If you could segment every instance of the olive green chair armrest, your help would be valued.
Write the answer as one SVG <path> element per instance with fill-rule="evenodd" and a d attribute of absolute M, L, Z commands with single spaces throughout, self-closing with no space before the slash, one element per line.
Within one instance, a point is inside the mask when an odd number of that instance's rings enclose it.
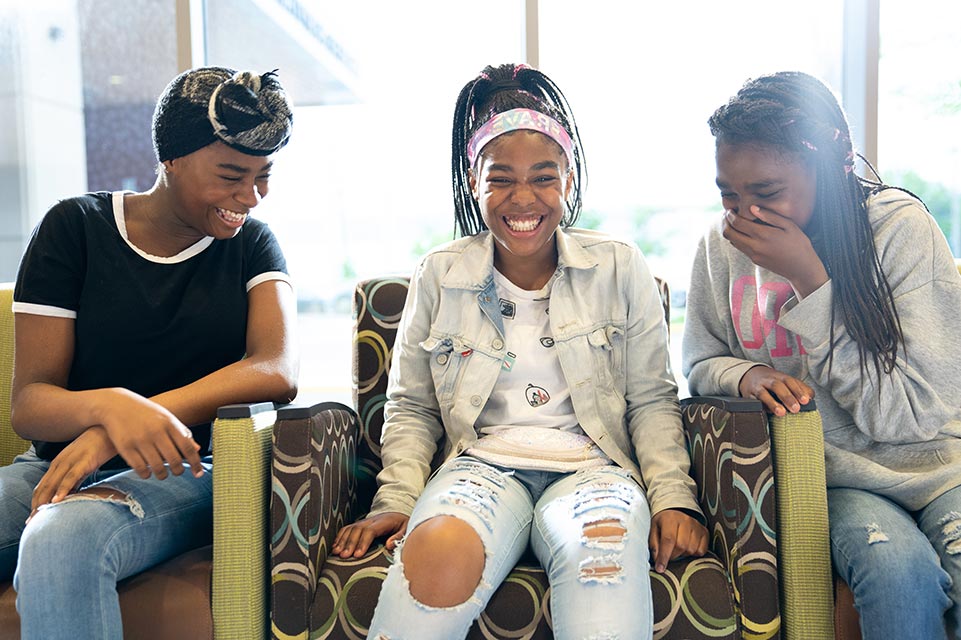
<path fill-rule="evenodd" d="M 800 413 L 769 417 L 774 463 L 777 506 L 780 589 L 783 633 L 787 640 L 807 638 L 834 638 L 834 599 L 825 474 L 823 431 L 820 416 L 812 400 Z"/>
<path fill-rule="evenodd" d="M 214 479 L 212 610 L 215 640 L 261 640 L 267 637 L 269 619 L 268 602 L 268 531 L 271 439 L 277 413 L 274 403 L 221 406 L 212 429 L 212 449 L 215 462 Z"/>
<path fill-rule="evenodd" d="M 5 466 L 11 463 L 16 456 L 26 451 L 30 443 L 20 438 L 13 432 L 10 419 L 11 409 L 11 389 L 13 369 L 14 343 L 14 316 L 12 309 L 14 282 L 0 283 L 0 466 Z"/>

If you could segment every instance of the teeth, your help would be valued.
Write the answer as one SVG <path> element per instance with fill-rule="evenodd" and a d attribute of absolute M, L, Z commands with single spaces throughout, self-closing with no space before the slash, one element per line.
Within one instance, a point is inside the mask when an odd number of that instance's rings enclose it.
<path fill-rule="evenodd" d="M 542 217 L 534 217 L 532 218 L 521 219 L 513 218 L 505 218 L 506 223 L 511 230 L 518 232 L 532 231 L 538 227 L 541 221 Z"/>
<path fill-rule="evenodd" d="M 233 223 L 244 221 L 246 214 L 234 212 L 226 209 L 218 208 L 217 210 L 220 215 L 226 220 Z"/>

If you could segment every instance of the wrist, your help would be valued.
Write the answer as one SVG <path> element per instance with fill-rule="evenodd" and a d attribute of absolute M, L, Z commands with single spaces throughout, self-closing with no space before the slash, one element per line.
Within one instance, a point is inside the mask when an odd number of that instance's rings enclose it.
<path fill-rule="evenodd" d="M 806 298 L 828 282 L 829 277 L 822 263 L 818 261 L 817 266 L 807 273 L 803 274 L 798 277 L 791 280 L 791 284 L 800 299 Z"/>
<path fill-rule="evenodd" d="M 118 387 L 113 388 L 104 388 L 81 392 L 88 395 L 89 401 L 89 408 L 88 417 L 86 421 L 87 425 L 100 425 L 106 430 L 105 425 L 110 423 L 108 418 L 113 408 L 121 397 L 133 393 L 128 390 Z"/>

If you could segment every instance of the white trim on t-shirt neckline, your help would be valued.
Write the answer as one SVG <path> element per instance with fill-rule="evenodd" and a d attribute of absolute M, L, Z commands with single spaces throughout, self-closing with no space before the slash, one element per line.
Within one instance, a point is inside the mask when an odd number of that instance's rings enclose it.
<path fill-rule="evenodd" d="M 123 202 L 125 193 L 134 193 L 129 191 L 117 191 L 112 193 L 112 202 L 115 220 L 118 230 L 127 245 L 139 255 L 148 261 L 161 264 L 171 264 L 183 262 L 202 252 L 214 241 L 214 237 L 208 236 L 203 238 L 174 256 L 167 257 L 155 256 L 144 251 L 132 243 L 128 237 L 126 228 Z"/>

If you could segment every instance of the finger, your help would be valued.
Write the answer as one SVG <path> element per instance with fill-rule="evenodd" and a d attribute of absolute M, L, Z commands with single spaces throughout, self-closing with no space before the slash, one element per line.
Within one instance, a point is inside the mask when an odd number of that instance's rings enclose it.
<path fill-rule="evenodd" d="M 763 404 L 766 409 L 775 415 L 780 416 L 786 415 L 786 410 L 766 389 L 762 388 L 757 392 L 752 395 Z"/>
<path fill-rule="evenodd" d="M 118 447 L 118 452 L 130 468 L 139 476 L 144 479 L 150 478 L 151 473 L 147 463 L 139 450 L 132 448 L 128 448 L 121 452 Z"/>
<path fill-rule="evenodd" d="M 53 496 L 49 502 L 56 503 L 61 501 L 77 489 L 87 474 L 82 468 L 77 465 L 72 465 L 62 477 L 56 487 Z"/>
<path fill-rule="evenodd" d="M 348 532 L 348 535 L 343 544 L 343 548 L 341 552 L 341 556 L 346 558 L 352 556 L 360 543 L 360 540 L 363 533 L 364 527 L 356 525 Z"/>
<path fill-rule="evenodd" d="M 674 553 L 676 542 L 676 530 L 672 527 L 662 527 L 659 535 L 658 548 L 655 558 L 655 569 L 657 573 L 663 573 L 669 561 Z"/>
<path fill-rule="evenodd" d="M 698 539 L 697 554 L 699 557 L 704 555 L 707 553 L 709 544 L 709 537 L 707 529 L 703 526 L 698 526 Z"/>
<path fill-rule="evenodd" d="M 355 546 L 352 555 L 356 558 L 361 558 L 367 552 L 375 538 L 375 534 L 369 529 L 365 528 Z"/>
<path fill-rule="evenodd" d="M 152 443 L 144 447 L 143 454 L 145 461 L 149 467 L 148 478 L 151 474 L 157 477 L 160 481 L 167 477 L 167 469 L 164 463 L 164 460 L 157 448 Z"/>
<path fill-rule="evenodd" d="M 341 528 L 336 535 L 331 548 L 332 552 L 337 552 L 343 544 L 343 540 L 345 536 L 345 531 L 349 530 L 352 525 L 348 525 Z"/>
<path fill-rule="evenodd" d="M 46 481 L 46 474 L 41 482 L 36 486 L 31 499 L 31 517 L 38 509 L 41 506 L 49 503 L 53 494 L 50 481 Z M 48 469 L 48 475 L 50 472 Z"/>
<path fill-rule="evenodd" d="M 180 434 L 180 438 L 175 440 L 182 455 L 181 460 L 185 460 L 190 468 L 193 475 L 198 478 L 202 476 L 205 472 L 200 456 L 201 446 L 193 438 L 189 431 L 184 428 L 185 432 Z"/>
<path fill-rule="evenodd" d="M 158 452 L 170 473 L 177 476 L 182 475 L 185 469 L 184 462 L 184 455 L 179 449 L 176 442 L 168 438 L 157 443 Z"/>
<path fill-rule="evenodd" d="M 746 226 L 746 220 L 732 210 L 727 210 L 724 217 L 726 226 L 738 234 L 743 235 L 749 235 L 750 228 Z"/>
<path fill-rule="evenodd" d="M 795 378 L 791 377 L 784 381 L 786 385 L 790 388 L 792 393 L 802 405 L 806 405 L 813 396 L 813 390 L 803 382 Z"/>
<path fill-rule="evenodd" d="M 673 552 L 671 556 L 671 560 L 684 556 L 690 555 L 692 550 L 691 541 L 691 527 L 686 523 L 682 523 L 677 529 L 677 533 L 675 545 Z"/>
<path fill-rule="evenodd" d="M 777 228 L 786 231 L 788 219 L 768 209 L 763 208 L 757 205 L 750 206 L 750 212 L 753 217 L 768 226 Z"/>
<path fill-rule="evenodd" d="M 785 408 L 792 413 L 796 413 L 800 411 L 800 402 L 789 387 L 784 380 L 777 380 L 770 386 L 770 391 L 775 394 Z"/>
<path fill-rule="evenodd" d="M 403 538 L 405 531 L 399 531 L 388 538 L 385 544 L 387 549 L 393 551 L 399 541 Z"/>

